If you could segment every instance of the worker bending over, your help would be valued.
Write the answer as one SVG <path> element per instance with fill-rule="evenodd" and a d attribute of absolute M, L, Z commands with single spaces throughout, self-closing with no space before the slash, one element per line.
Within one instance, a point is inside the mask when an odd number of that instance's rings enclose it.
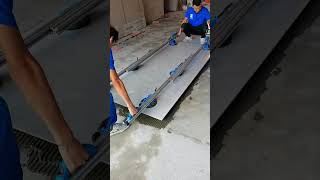
<path fill-rule="evenodd" d="M 193 0 L 192 4 L 193 6 L 192 7 L 188 7 L 187 11 L 185 13 L 185 18 L 183 19 L 181 27 L 178 33 L 179 37 L 183 31 L 184 32 L 186 36 L 184 41 L 186 42 L 192 40 L 191 35 L 200 35 L 200 44 L 204 44 L 207 30 L 210 30 L 210 13 L 208 9 L 202 6 L 202 1 L 200 0 Z"/>
<path fill-rule="evenodd" d="M 122 81 L 119 77 L 116 71 L 114 64 L 114 60 L 112 52 L 112 50 L 110 47 L 110 60 L 109 66 L 110 70 L 110 79 L 113 85 L 113 86 L 117 92 L 122 98 L 126 104 L 131 115 L 135 115 L 137 113 L 137 109 L 136 108 L 132 102 Z M 110 109 L 108 122 L 109 124 L 110 130 L 112 130 L 114 124 L 116 123 L 117 119 L 116 109 L 112 94 L 110 93 Z M 118 40 L 118 34 L 119 34 L 117 30 L 111 26 L 110 27 L 110 46 L 112 48 L 112 44 Z M 120 123 L 119 123 L 119 125 L 125 125 Z"/>
<path fill-rule="evenodd" d="M 59 151 L 68 168 L 71 173 L 81 166 L 85 164 L 89 157 L 83 146 L 75 138 L 71 130 L 65 120 L 58 106 L 52 91 L 49 85 L 42 68 L 28 50 L 22 38 L 17 26 L 12 10 L 13 4 L 12 0 L 0 0 L 0 48 L 5 57 L 10 75 L 24 95 L 26 99 L 41 118 L 48 128 L 58 146 Z M 20 161 L 19 152 L 12 126 L 9 109 L 4 99 L 0 98 L 0 180 L 22 180 L 23 176 Z M 27 124 L 29 119 L 24 119 Z"/>

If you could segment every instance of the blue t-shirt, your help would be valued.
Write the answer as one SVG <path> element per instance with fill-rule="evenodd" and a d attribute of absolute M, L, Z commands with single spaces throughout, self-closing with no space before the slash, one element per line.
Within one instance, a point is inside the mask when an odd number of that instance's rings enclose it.
<path fill-rule="evenodd" d="M 20 159 L 20 155 L 16 141 L 16 140 L 12 126 L 10 114 L 8 107 L 8 106 L 4 100 L 0 96 L 0 175 L 0 179 L 21 180 L 23 179 L 22 168 L 21 170 Z"/>
<path fill-rule="evenodd" d="M 199 26 L 205 23 L 209 20 L 210 20 L 210 13 L 208 9 L 204 7 L 202 7 L 200 11 L 197 14 L 194 10 L 193 7 L 189 7 L 186 12 L 185 15 L 189 22 L 192 26 Z"/>
<path fill-rule="evenodd" d="M 110 70 L 115 70 L 114 60 L 113 55 L 111 48 L 110 49 L 110 55 L 109 60 L 110 58 L 109 62 L 110 60 L 109 66 Z"/>
<path fill-rule="evenodd" d="M 13 131 L 11 123 L 11 119 L 8 107 L 4 100 L 0 96 L 0 155 L 0 160 L 1 158 L 0 167 L 0 177 L 15 180 L 23 180 L 22 170 L 20 165 L 20 161 L 19 152 Z M 16 22 L 14 16 L 12 12 L 13 4 L 12 0 L 0 0 L 0 25 L 5 25 L 7 26 L 16 27 Z"/>
<path fill-rule="evenodd" d="M 12 11 L 13 7 L 13 1 L 11 0 L 0 0 L 0 24 L 3 25 L 14 27 L 16 27 L 16 21 Z"/>
<path fill-rule="evenodd" d="M 108 122 L 110 127 L 112 127 L 115 122 L 117 121 L 117 117 L 115 104 L 111 92 L 110 93 L 110 102 L 109 106 L 110 104 L 109 118 L 109 122 Z M 114 61 L 113 54 L 111 48 L 110 49 L 109 66 L 110 70 L 114 70 L 115 71 Z"/>

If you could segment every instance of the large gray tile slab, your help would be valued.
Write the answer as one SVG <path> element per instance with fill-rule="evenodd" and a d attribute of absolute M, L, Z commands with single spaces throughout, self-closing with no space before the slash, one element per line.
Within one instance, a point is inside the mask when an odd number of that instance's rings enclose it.
<path fill-rule="evenodd" d="M 212 10 L 213 10 L 212 12 L 216 15 L 220 14 L 223 10 L 226 7 L 231 3 L 235 3 L 239 0 L 221 0 L 217 1 L 214 1 L 211 6 L 212 6 Z"/>
<path fill-rule="evenodd" d="M 214 108 L 211 125 L 213 126 L 244 86 L 273 49 L 309 2 L 309 0 L 285 0 L 281 1 L 271 0 L 260 0 L 246 16 L 241 23 L 238 29 L 233 36 L 232 44 L 224 48 L 215 50 L 213 57 L 214 69 L 212 69 L 213 77 L 212 104 Z"/>
<path fill-rule="evenodd" d="M 248 91 L 241 96 L 241 102 L 236 104 L 229 113 L 227 120 L 236 119 L 237 121 L 228 132 L 221 142 L 223 145 L 213 161 L 214 170 L 213 179 L 241 179 L 278 180 L 289 179 L 293 180 L 308 179 L 319 179 L 320 173 L 318 170 L 319 164 L 319 155 L 320 147 L 318 141 L 320 135 L 319 126 L 320 85 L 318 82 L 320 63 L 320 48 L 312 46 L 315 43 L 320 43 L 320 33 L 313 30 L 320 28 L 319 14 L 320 2 L 312 1 L 304 11 L 301 17 L 290 31 L 286 39 L 279 44 L 281 44 L 269 59 L 277 63 L 267 63 L 255 77 L 260 81 L 250 83 Z M 254 87 L 267 89 L 263 93 L 259 92 L 255 92 Z M 253 98 L 259 96 L 259 101 L 252 106 L 251 102 Z M 255 117 L 258 112 L 261 115 L 258 121 Z M 239 118 L 239 112 L 243 112 L 241 116 Z M 230 112 L 236 112 L 233 116 Z M 247 110 L 244 113 L 244 106 Z M 232 168 L 229 164 L 233 164 Z"/>
<path fill-rule="evenodd" d="M 87 143 L 91 142 L 91 136 L 99 124 L 107 115 L 107 107 L 108 99 L 106 86 L 107 80 L 107 74 L 105 68 L 107 61 L 106 51 L 107 47 L 106 35 L 107 19 L 108 15 L 106 3 L 104 3 L 92 13 L 93 20 L 91 24 L 83 29 L 71 32 L 67 32 L 59 36 L 53 35 L 47 37 L 31 48 L 32 53 L 42 66 L 45 72 L 67 121 L 69 123 L 75 134 L 82 142 Z M 44 124 L 25 101 L 22 95 L 10 79 L 6 68 L 4 66 L 0 71 L 3 82 L 0 88 L 1 95 L 6 99 L 9 104 L 14 128 L 15 128 L 52 142 L 52 138 Z"/>
<path fill-rule="evenodd" d="M 154 89 L 159 87 L 169 76 L 169 72 L 191 55 L 201 47 L 199 41 L 198 37 L 189 43 L 181 42 L 176 46 L 173 47 L 169 46 L 155 55 L 140 68 L 139 70 L 130 72 L 124 75 L 122 79 L 134 104 L 138 106 L 139 102 L 147 95 L 154 92 Z M 158 101 L 157 105 L 154 108 L 146 109 L 143 113 L 160 120 L 163 120 L 168 113 L 191 83 L 207 62 L 210 56 L 209 51 L 202 50 L 194 59 L 188 67 L 183 75 L 167 86 L 161 93 L 157 99 Z M 125 106 L 124 102 L 114 89 L 111 89 L 115 99 L 115 102 L 121 105 Z"/>
<path fill-rule="evenodd" d="M 18 24 L 21 32 L 23 34 L 39 24 L 43 23 L 49 18 L 59 13 L 65 4 L 64 2 L 72 0 L 46 0 L 47 1 L 39 0 L 26 1 L 24 0 L 14 0 L 14 8 L 13 10 Z M 72 1 L 76 1 L 77 0 L 73 0 Z"/>

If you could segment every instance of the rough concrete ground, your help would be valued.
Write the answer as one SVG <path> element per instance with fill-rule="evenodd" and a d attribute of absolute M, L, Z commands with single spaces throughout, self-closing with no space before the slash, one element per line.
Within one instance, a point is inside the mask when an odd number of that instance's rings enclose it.
<path fill-rule="evenodd" d="M 281 180 L 285 179 L 300 180 L 319 180 L 320 174 L 318 170 L 320 145 L 319 146 L 320 126 L 319 122 L 320 88 L 318 81 L 320 64 L 320 20 L 319 15 L 320 3 L 313 0 L 298 20 L 267 60 L 233 104 L 224 115 L 219 123 L 213 129 L 213 150 L 215 158 L 212 163 L 213 169 L 213 178 L 227 180 L 241 179 L 250 180 L 263 179 Z"/>
<path fill-rule="evenodd" d="M 193 84 L 189 88 L 182 98 L 169 114 L 164 121 L 165 127 L 160 129 L 141 122 L 159 121 L 150 117 L 142 116 L 128 130 L 121 134 L 111 137 L 111 149 L 110 153 L 111 175 L 111 180 L 123 180 L 127 179 L 138 180 L 195 180 L 210 179 L 210 160 L 209 162 L 210 144 L 209 130 L 210 124 L 210 69 L 206 68 Z M 113 50 L 115 58 L 116 67 L 118 71 L 133 62 L 137 57 L 141 57 L 151 49 L 159 45 L 173 32 L 177 30 L 177 17 L 181 15 L 177 14 L 161 20 L 155 24 L 148 26 L 146 31 L 137 37 L 122 42 L 117 46 Z M 124 119 L 122 108 L 117 108 L 120 109 L 117 119 Z"/>

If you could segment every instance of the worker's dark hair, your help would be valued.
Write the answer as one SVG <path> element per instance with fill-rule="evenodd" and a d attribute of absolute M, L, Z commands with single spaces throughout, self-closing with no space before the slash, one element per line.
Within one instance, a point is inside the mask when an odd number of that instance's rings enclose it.
<path fill-rule="evenodd" d="M 192 4 L 193 2 L 193 5 L 198 6 L 200 6 L 202 1 L 203 0 L 193 0 Z"/>
<path fill-rule="evenodd" d="M 119 33 L 114 27 L 110 26 L 110 38 L 113 37 L 113 41 L 116 42 L 117 41 L 119 37 Z"/>

